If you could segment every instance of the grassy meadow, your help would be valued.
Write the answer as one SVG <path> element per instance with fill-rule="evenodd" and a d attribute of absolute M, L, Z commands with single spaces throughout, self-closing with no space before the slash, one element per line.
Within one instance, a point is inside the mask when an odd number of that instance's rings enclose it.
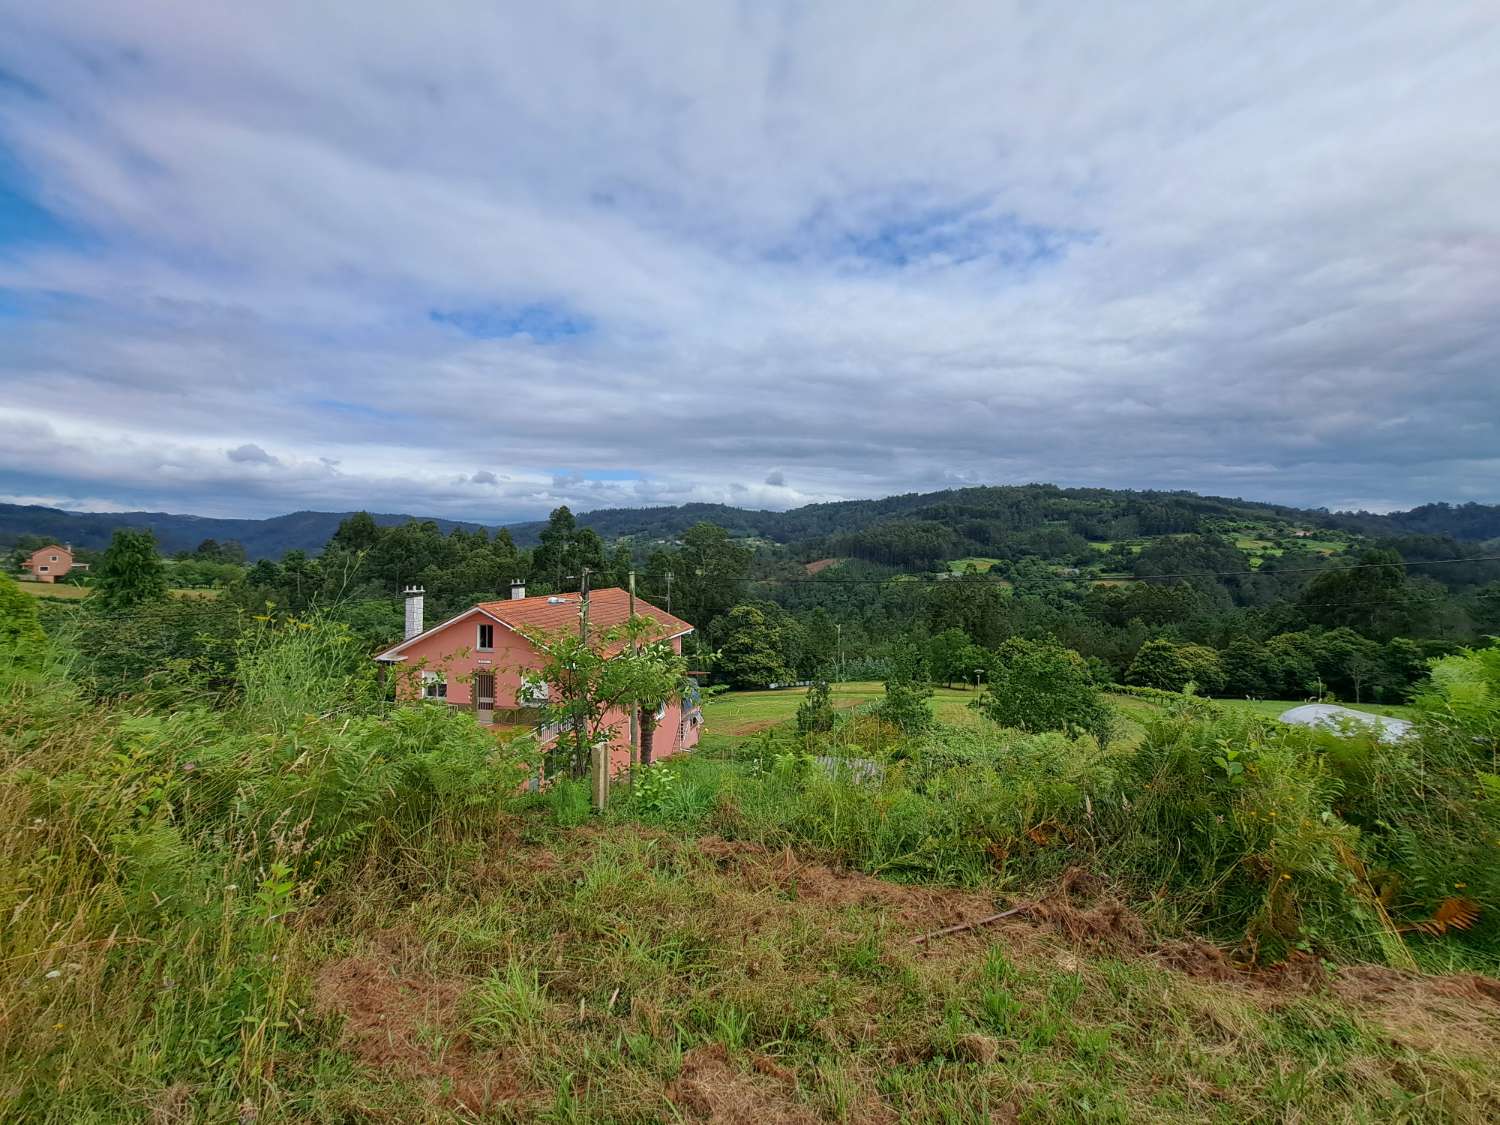
<path fill-rule="evenodd" d="M 41 599 L 53 599 L 75 601 L 85 598 L 92 592 L 91 587 L 57 583 L 17 582 L 17 587 L 29 595 Z M 187 599 L 213 599 L 221 596 L 222 591 L 212 588 L 174 588 L 169 590 L 170 596 Z"/>

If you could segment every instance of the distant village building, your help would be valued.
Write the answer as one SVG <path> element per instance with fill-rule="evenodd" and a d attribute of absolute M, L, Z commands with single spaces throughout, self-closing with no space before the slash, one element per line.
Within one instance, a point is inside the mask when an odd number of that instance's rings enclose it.
<path fill-rule="evenodd" d="M 1291 535 L 1296 538 L 1312 538 L 1316 534 L 1313 530 L 1301 529 L 1293 529 Z"/>
<path fill-rule="evenodd" d="M 538 706 L 545 698 L 545 685 L 539 698 L 528 698 L 526 678 L 542 666 L 546 657 L 521 630 L 552 633 L 578 629 L 582 601 L 578 593 L 526 597 L 523 584 L 515 583 L 509 600 L 485 601 L 430 629 L 423 629 L 423 590 L 414 587 L 406 591 L 405 639 L 374 658 L 391 669 L 404 666 L 416 673 L 398 679 L 397 693 L 404 698 L 421 697 L 473 712 L 479 723 L 503 727 L 534 723 Z M 658 713 L 653 758 L 660 759 L 697 745 L 703 716 L 697 691 L 691 688 L 682 699 L 669 700 Z M 589 596 L 589 627 L 599 632 L 626 623 L 630 613 L 630 596 L 621 588 L 595 589 Z M 694 627 L 641 599 L 635 599 L 635 614 L 655 622 L 659 638 L 681 654 L 683 639 Z M 630 765 L 627 712 L 611 712 L 606 721 L 615 728 L 609 748 L 611 771 L 616 773 Z M 558 731 L 537 728 L 544 744 L 556 738 Z"/>
<path fill-rule="evenodd" d="M 75 562 L 73 554 L 69 547 L 53 544 L 34 551 L 24 565 L 37 582 L 52 583 L 74 570 L 88 570 L 88 565 Z"/>

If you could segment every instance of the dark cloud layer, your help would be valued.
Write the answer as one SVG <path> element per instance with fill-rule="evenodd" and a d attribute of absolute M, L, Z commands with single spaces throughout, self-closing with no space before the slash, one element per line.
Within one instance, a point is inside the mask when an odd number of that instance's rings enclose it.
<path fill-rule="evenodd" d="M 297 5 L 10 3 L 0 55 L 0 412 L 0 494 L 34 501 L 250 514 L 364 506 L 486 518 L 534 515 L 563 500 L 581 507 L 709 499 L 768 506 L 995 480 L 1178 488 L 1334 506 L 1398 506 L 1435 498 L 1500 500 L 1500 74 L 1500 19 L 1489 4 L 1283 3 L 1198 15 L 974 3 L 947 12 L 856 3 L 674 6 L 530 5 L 361 6 L 358 20 Z"/>

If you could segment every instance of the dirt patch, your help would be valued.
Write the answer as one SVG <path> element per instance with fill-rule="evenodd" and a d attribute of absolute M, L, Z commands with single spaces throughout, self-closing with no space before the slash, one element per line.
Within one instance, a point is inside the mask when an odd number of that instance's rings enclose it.
<path fill-rule="evenodd" d="M 850 905 L 880 908 L 905 925 L 922 932 L 979 918 L 995 913 L 994 899 L 989 895 L 952 889 L 899 884 L 803 858 L 788 848 L 776 851 L 755 843 L 708 836 L 697 840 L 697 851 L 724 870 L 731 870 L 751 887 L 772 888 L 797 899 L 837 907 Z"/>
<path fill-rule="evenodd" d="M 819 1119 L 814 1113 L 797 1103 L 790 1094 L 795 1084 L 789 1073 L 769 1060 L 770 1066 L 756 1067 L 753 1073 L 746 1073 L 732 1063 L 723 1045 L 711 1044 L 691 1051 L 685 1056 L 680 1074 L 667 1090 L 668 1096 L 677 1107 L 699 1119 L 719 1125 L 814 1125 Z"/>
<path fill-rule="evenodd" d="M 150 1125 L 186 1125 L 198 1119 L 197 1109 L 194 1103 L 194 1087 L 180 1081 L 162 1089 L 149 1099 L 147 1119 Z"/>
<path fill-rule="evenodd" d="M 809 562 L 803 565 L 805 572 L 809 575 L 815 575 L 837 564 L 840 560 L 836 558 L 824 558 Z"/>
<path fill-rule="evenodd" d="M 459 1025 L 458 1006 L 465 986 L 453 981 L 399 975 L 381 962 L 368 958 L 351 957 L 325 965 L 315 979 L 314 1006 L 319 1014 L 344 1018 L 341 1044 L 367 1066 L 419 1084 L 432 1102 L 479 1112 L 498 1103 L 512 1101 L 519 1096 L 518 1086 L 499 1057 L 475 1052 L 467 1039 L 453 1030 Z"/>
<path fill-rule="evenodd" d="M 1448 1049 L 1472 1053 L 1487 1053 L 1500 1050 L 1500 981 L 1471 973 L 1434 976 L 1425 976 L 1376 965 L 1357 965 L 1339 969 L 1329 980 L 1334 994 L 1380 1024 L 1398 1041 L 1418 1050 Z"/>
<path fill-rule="evenodd" d="M 1164 965 L 1194 978 L 1219 982 L 1237 982 L 1245 979 L 1245 975 L 1233 963 L 1222 949 L 1207 942 L 1191 940 L 1163 942 L 1156 950 L 1156 958 Z"/>
<path fill-rule="evenodd" d="M 1149 947 L 1146 929 L 1139 916 L 1110 894 L 1103 880 L 1082 868 L 1074 867 L 1065 872 L 1054 891 L 1024 906 L 1024 914 L 1030 921 L 1047 927 L 1073 943 L 1120 953 L 1140 953 Z"/>

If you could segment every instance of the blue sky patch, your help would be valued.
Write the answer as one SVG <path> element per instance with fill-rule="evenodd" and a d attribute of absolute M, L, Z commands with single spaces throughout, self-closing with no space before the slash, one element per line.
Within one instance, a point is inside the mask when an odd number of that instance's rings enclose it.
<path fill-rule="evenodd" d="M 450 310 L 432 309 L 428 316 L 433 322 L 451 326 L 472 337 L 484 339 L 495 339 L 527 336 L 541 344 L 578 336 L 592 330 L 591 321 L 556 303 L 538 303 L 520 306 L 483 306 Z"/>
<path fill-rule="evenodd" d="M 851 259 L 876 266 L 898 269 L 924 265 L 954 265 L 985 260 L 1006 269 L 1024 269 L 1061 260 L 1070 245 L 1091 240 L 1093 233 L 1027 222 L 1011 212 L 996 212 L 984 201 L 934 205 L 889 204 L 873 207 L 844 202 L 823 204 L 801 224 L 795 240 L 772 251 L 773 259 L 803 261 L 815 258 Z"/>
<path fill-rule="evenodd" d="M 57 241 L 69 236 L 68 228 L 55 216 L 38 202 L 29 188 L 29 180 L 18 162 L 4 147 L 0 145 L 0 247 L 8 247 L 22 244 Z"/>

